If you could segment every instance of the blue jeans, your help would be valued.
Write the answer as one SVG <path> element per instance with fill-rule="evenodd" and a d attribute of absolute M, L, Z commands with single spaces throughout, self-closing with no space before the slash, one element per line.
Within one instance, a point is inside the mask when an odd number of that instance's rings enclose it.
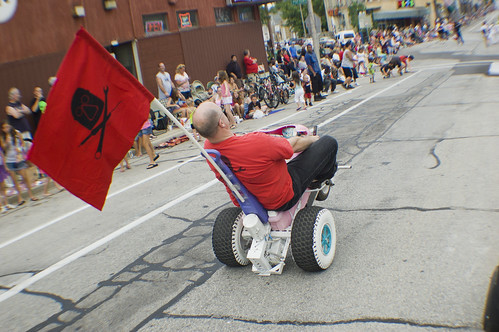
<path fill-rule="evenodd" d="M 288 170 L 292 180 L 294 195 L 292 199 L 276 210 L 281 211 L 286 211 L 293 207 L 298 201 L 306 190 L 314 180 L 320 183 L 333 177 L 337 169 L 336 157 L 338 149 L 338 143 L 332 136 L 322 136 L 319 140 L 315 142 L 299 155 L 287 164 Z"/>

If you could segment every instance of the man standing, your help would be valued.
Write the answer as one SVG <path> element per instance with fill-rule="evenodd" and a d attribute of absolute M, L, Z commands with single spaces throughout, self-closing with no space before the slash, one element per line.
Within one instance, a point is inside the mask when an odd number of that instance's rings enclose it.
<path fill-rule="evenodd" d="M 460 44 L 464 44 L 464 40 L 462 36 L 461 29 L 462 25 L 460 20 L 454 22 L 454 28 L 456 36 L 457 43 Z"/>
<path fill-rule="evenodd" d="M 307 51 L 305 55 L 305 59 L 308 69 L 309 74 L 311 78 L 312 85 L 312 89 L 314 94 L 314 101 L 319 101 L 325 98 L 320 93 L 323 88 L 323 84 L 320 65 L 316 56 L 314 52 L 311 44 L 307 44 Z"/>
<path fill-rule="evenodd" d="M 337 169 L 336 158 L 338 147 L 337 141 L 333 137 L 327 136 L 297 136 L 286 139 L 282 137 L 276 137 L 259 132 L 255 132 L 240 136 L 234 135 L 230 129 L 229 121 L 220 108 L 212 102 L 203 102 L 193 115 L 193 124 L 200 134 L 206 138 L 205 148 L 218 150 L 221 154 L 224 161 L 242 183 L 258 200 L 266 209 L 284 211 L 289 209 L 295 205 L 308 187 L 313 186 L 333 177 Z M 294 152 L 303 152 L 287 163 L 286 159 L 290 159 Z M 227 187 L 230 196 L 235 205 L 239 205 L 231 192 Z M 215 172 L 220 181 L 220 175 Z"/>
<path fill-rule="evenodd" d="M 30 109 L 25 105 L 21 103 L 21 96 L 20 92 L 17 88 L 13 87 L 8 91 L 8 105 L 6 108 L 6 112 L 9 124 L 15 129 L 22 133 L 23 139 L 28 140 L 32 139 L 31 133 L 31 129 L 29 125 L 28 121 L 25 116 L 32 113 Z"/>
<path fill-rule="evenodd" d="M 46 104 L 46 100 L 44 96 L 43 95 L 43 90 L 39 87 L 35 87 L 33 93 L 34 97 L 31 102 L 30 107 L 31 111 L 33 112 L 33 116 L 34 126 L 33 133 L 35 133 L 37 129 L 41 116 L 41 115 L 45 110 Z"/>
<path fill-rule="evenodd" d="M 231 61 L 227 64 L 226 69 L 226 71 L 229 76 L 230 79 L 231 75 L 234 79 L 239 88 L 243 87 L 241 81 L 242 77 L 242 73 L 241 68 L 238 62 L 237 63 L 237 59 L 236 55 L 232 55 L 231 57 Z"/>
<path fill-rule="evenodd" d="M 249 81 L 252 82 L 257 82 L 258 72 L 258 66 L 257 59 L 250 56 L 250 52 L 248 48 L 243 52 L 244 56 L 244 62 L 247 76 Z"/>
<path fill-rule="evenodd" d="M 169 73 L 165 71 L 165 67 L 164 63 L 159 63 L 159 71 L 156 75 L 156 80 L 158 88 L 158 98 L 161 102 L 161 100 L 165 100 L 170 97 L 172 89 L 173 84 Z"/>

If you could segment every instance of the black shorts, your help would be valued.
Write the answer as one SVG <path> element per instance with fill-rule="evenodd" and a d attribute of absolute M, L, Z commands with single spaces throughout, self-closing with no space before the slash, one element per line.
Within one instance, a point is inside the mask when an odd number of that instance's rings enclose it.
<path fill-rule="evenodd" d="M 351 77 L 349 78 L 353 78 L 353 73 L 352 68 L 348 67 L 342 67 L 345 77 L 346 78 Z"/>
<path fill-rule="evenodd" d="M 400 58 L 398 57 L 394 57 L 390 62 L 391 68 L 400 67 L 401 67 L 402 64 Z"/>

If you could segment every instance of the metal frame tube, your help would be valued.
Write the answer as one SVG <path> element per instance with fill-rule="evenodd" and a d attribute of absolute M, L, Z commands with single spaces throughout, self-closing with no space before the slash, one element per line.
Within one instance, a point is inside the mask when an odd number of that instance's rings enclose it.
<path fill-rule="evenodd" d="M 197 141 L 188 130 L 186 130 L 183 126 L 164 106 L 156 97 L 151 103 L 152 109 L 159 109 L 163 111 L 169 118 L 176 125 L 180 128 L 201 152 L 202 154 L 219 173 L 227 185 L 237 197 L 241 202 L 246 201 L 239 191 L 220 168 L 213 159 L 206 151 Z"/>

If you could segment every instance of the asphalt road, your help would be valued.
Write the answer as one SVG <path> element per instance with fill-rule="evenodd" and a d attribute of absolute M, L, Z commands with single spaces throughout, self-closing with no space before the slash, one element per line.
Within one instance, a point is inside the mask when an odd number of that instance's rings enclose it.
<path fill-rule="evenodd" d="M 85 331 L 270 331 L 308 330 L 313 331 L 424 331 L 479 330 L 490 276 L 499 259 L 499 172 L 499 112 L 499 78 L 484 75 L 489 63 L 499 60 L 499 44 L 486 48 L 476 27 L 472 25 L 464 34 L 466 45 L 458 46 L 453 40 L 427 43 L 401 51 L 416 56 L 411 73 L 384 80 L 378 75 L 376 83 L 370 84 L 367 78 L 359 79 L 361 86 L 348 92 L 339 87 L 337 92 L 305 112 L 296 112 L 294 104 L 266 118 L 243 122 L 236 131 L 246 132 L 287 123 L 319 125 L 319 134 L 337 137 L 340 148 L 338 156 L 339 163 L 352 165 L 352 170 L 339 170 L 331 196 L 319 205 L 330 209 L 335 217 L 338 239 L 335 261 L 329 269 L 320 273 L 308 273 L 299 269 L 289 256 L 281 276 L 260 277 L 252 273 L 250 268 L 227 268 L 216 260 L 211 249 L 211 229 L 216 215 L 231 204 L 223 186 L 216 180 L 192 143 L 187 142 L 161 152 L 160 166 L 146 171 L 147 159 L 133 159 L 131 170 L 124 173 L 115 172 L 109 196 L 103 212 L 98 212 L 64 191 L 0 218 L 0 331 L 46 331 L 50 330 Z"/>

